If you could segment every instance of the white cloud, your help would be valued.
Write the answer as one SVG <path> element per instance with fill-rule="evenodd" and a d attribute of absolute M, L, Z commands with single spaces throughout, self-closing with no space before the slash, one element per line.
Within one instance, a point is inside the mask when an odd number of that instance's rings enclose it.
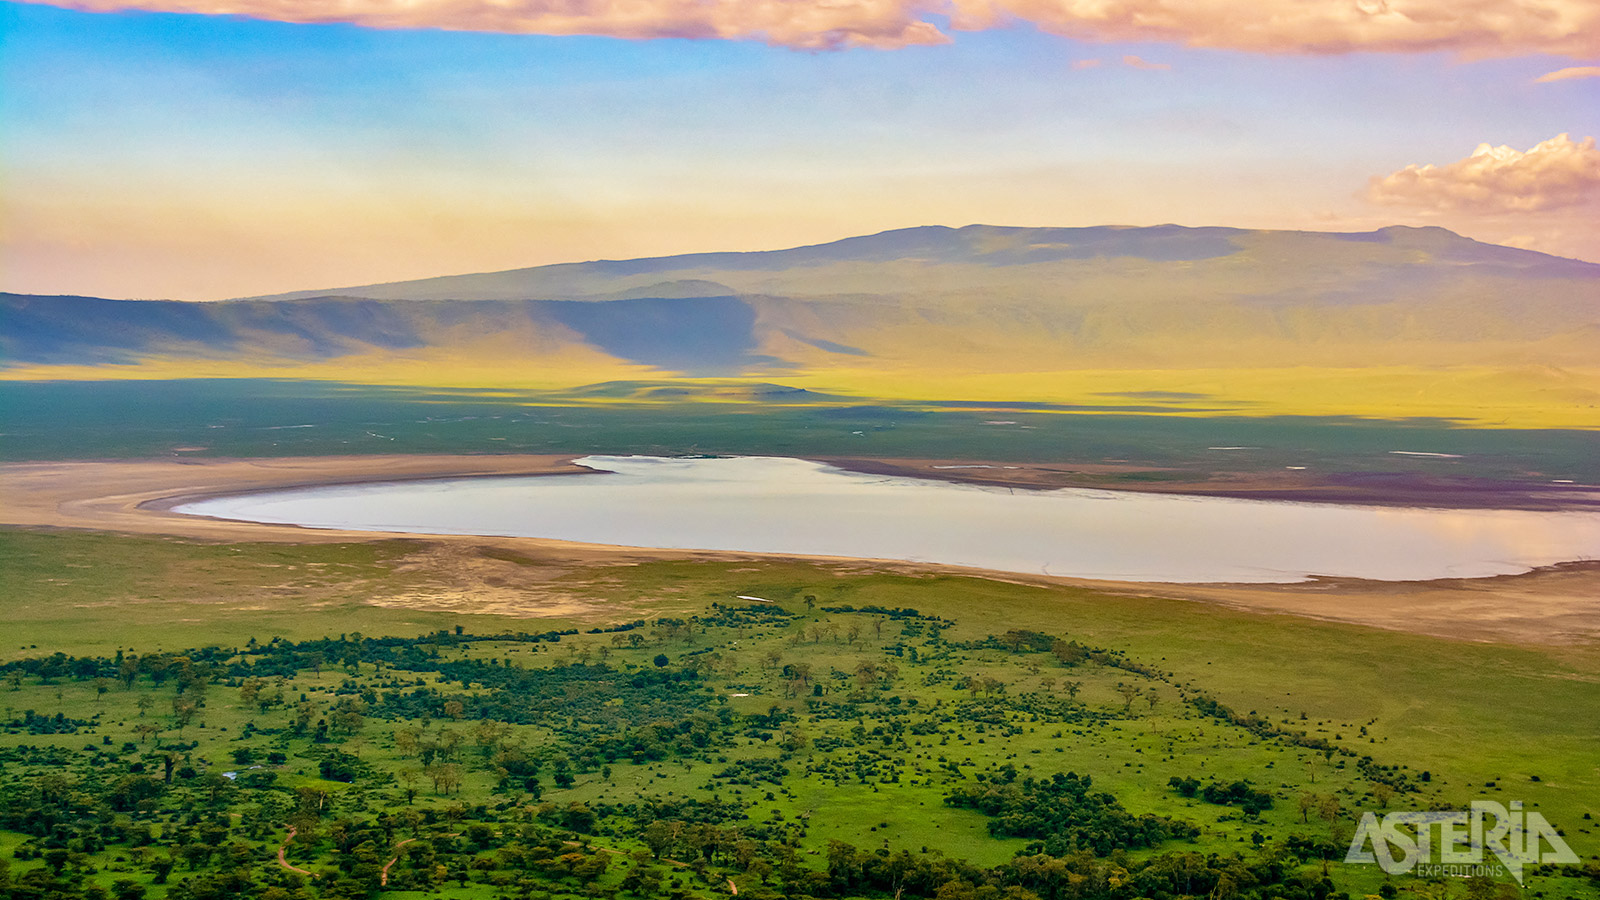
<path fill-rule="evenodd" d="M 671 37 L 760 41 L 799 49 L 890 48 L 949 41 L 935 20 L 947 16 L 956 29 L 978 30 L 1026 22 L 1051 33 L 1092 41 L 1149 41 L 1267 53 L 1423 52 L 1448 51 L 1471 57 L 1555 54 L 1588 60 L 1600 55 L 1600 4 L 1592 0 L 1256 0 L 1247 4 L 1232 0 L 338 0 L 35 0 L 78 10 L 106 12 L 128 9 L 241 16 L 301 23 L 343 22 L 379 28 L 418 28 L 558 35 L 584 34 L 639 39 Z"/>
<path fill-rule="evenodd" d="M 1446 165 L 1410 165 L 1387 176 L 1372 178 L 1366 197 L 1375 203 L 1440 211 L 1486 214 L 1543 212 L 1600 200 L 1600 153 L 1592 136 L 1576 143 L 1563 133 L 1522 153 L 1508 146 L 1481 145 L 1468 157 Z"/>

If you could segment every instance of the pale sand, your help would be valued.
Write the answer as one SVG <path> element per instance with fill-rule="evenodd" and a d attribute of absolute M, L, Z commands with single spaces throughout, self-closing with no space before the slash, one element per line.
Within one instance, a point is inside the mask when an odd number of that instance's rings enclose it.
<path fill-rule="evenodd" d="M 171 505 L 207 496 L 301 486 L 475 476 L 565 474 L 591 471 L 572 464 L 573 456 L 490 456 L 434 455 L 245 459 L 173 459 L 0 464 L 0 525 L 75 529 L 183 537 L 214 541 L 317 543 L 394 539 L 396 534 L 222 521 L 172 513 Z M 1566 564 L 1516 576 L 1398 583 L 1329 578 L 1299 585 L 1151 585 L 1014 575 L 899 562 L 827 559 L 843 569 L 978 574 L 1006 581 L 1087 587 L 1113 594 L 1150 596 L 1204 602 L 1262 613 L 1279 613 L 1468 640 L 1552 645 L 1600 644 L 1600 562 Z M 389 604 L 515 615 L 552 615 L 559 603 L 527 609 L 525 592 L 499 589 L 495 560 L 482 557 L 483 548 L 504 548 L 549 565 L 552 571 L 587 565 L 624 565 L 652 559 L 750 560 L 754 554 L 613 547 L 539 539 L 467 536 L 425 536 L 416 540 L 434 548 L 409 564 L 444 567 L 458 587 L 444 595 L 396 597 Z M 995 470 L 963 470 L 993 476 Z M 1026 466 L 1016 481 L 1026 484 Z"/>
<path fill-rule="evenodd" d="M 12 463 L 0 465 L 0 524 L 75 528 L 138 534 L 160 534 L 229 541 L 335 542 L 376 537 L 370 533 L 222 521 L 169 512 L 171 505 L 205 497 L 291 487 L 492 475 L 537 475 L 591 471 L 571 464 L 572 456 L 411 456 L 407 455 L 252 459 L 165 459 L 130 461 L 80 461 Z"/>

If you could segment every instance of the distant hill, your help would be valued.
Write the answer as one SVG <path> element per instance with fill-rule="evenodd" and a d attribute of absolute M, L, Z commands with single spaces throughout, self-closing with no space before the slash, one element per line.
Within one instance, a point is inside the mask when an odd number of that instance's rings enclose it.
<path fill-rule="evenodd" d="M 800 297 L 985 289 L 1042 290 L 1046 301 L 1074 295 L 1072 281 L 1107 276 L 1140 282 L 1194 272 L 1212 275 L 1247 268 L 1259 276 L 1287 279 L 1279 289 L 1320 295 L 1319 276 L 1355 277 L 1368 284 L 1399 271 L 1442 270 L 1468 266 L 1486 273 L 1596 277 L 1597 265 L 1469 240 L 1441 228 L 1392 227 L 1365 233 L 1281 232 L 1171 226 L 1144 227 L 1030 228 L 975 225 L 962 228 L 923 226 L 786 250 L 695 254 L 620 261 L 595 261 L 252 298 L 280 300 L 334 296 L 413 300 L 617 299 L 623 296 L 695 297 L 734 294 L 765 294 Z M 1263 286 L 1244 282 L 1216 287 L 1254 294 Z"/>
<path fill-rule="evenodd" d="M 587 262 L 198 304 L 0 294 L 0 353 L 7 378 L 270 374 L 419 384 L 560 386 L 712 376 L 776 381 L 824 392 L 1057 400 L 1093 394 L 1151 392 L 1270 402 L 1257 385 L 1265 372 L 1282 372 L 1277 391 L 1316 370 L 1339 376 L 1428 370 L 1493 379 L 1484 397 L 1503 391 L 1576 411 L 1594 400 L 1600 345 L 1600 265 L 1472 241 L 1443 229 L 1393 227 L 1365 233 L 1316 233 L 1180 227 L 1013 228 L 928 226 L 785 250 Z M 1349 385 L 1369 408 L 1399 383 L 1386 376 L 1381 384 Z"/>

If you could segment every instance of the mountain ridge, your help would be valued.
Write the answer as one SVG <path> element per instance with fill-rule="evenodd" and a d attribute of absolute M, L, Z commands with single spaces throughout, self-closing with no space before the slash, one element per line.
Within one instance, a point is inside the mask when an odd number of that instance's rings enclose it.
<path fill-rule="evenodd" d="M 484 388 L 526 386 L 563 391 L 598 383 L 713 378 L 775 381 L 821 394 L 1082 404 L 1108 392 L 1193 393 L 1196 409 L 1224 397 L 1244 408 L 1433 411 L 1446 392 L 1453 411 L 1493 402 L 1600 426 L 1600 265 L 1473 241 L 1439 228 L 1394 227 L 1359 233 L 1293 232 L 1171 226 L 1054 229 L 926 226 L 789 249 L 578 263 L 205 303 L 0 294 L 0 379 L 267 377 Z"/>
<path fill-rule="evenodd" d="M 1484 255 L 1480 261 L 1562 267 L 1570 265 L 1600 273 L 1600 264 L 1479 242 L 1437 226 L 1388 226 L 1367 232 L 1280 231 L 1181 225 L 1057 227 L 997 226 L 976 224 L 958 227 L 929 225 L 898 229 L 814 244 L 769 250 L 702 252 L 622 260 L 600 259 L 335 288 L 307 290 L 239 298 L 234 300 L 283 300 L 343 296 L 377 299 L 531 299 L 472 292 L 414 294 L 444 284 L 581 273 L 607 277 L 713 268 L 718 264 L 736 263 L 735 271 L 759 271 L 775 268 L 772 263 L 815 265 L 821 262 L 884 262 L 907 259 L 907 251 L 947 252 L 938 263 L 975 262 L 974 258 L 952 259 L 947 251 L 957 248 L 973 251 L 976 240 L 1028 237 L 1030 249 L 1043 244 L 1059 248 L 1020 255 L 1012 245 L 988 252 L 989 261 L 1012 265 L 1078 259 L 1131 257 L 1159 261 L 1190 261 L 1227 255 L 1219 251 L 1233 238 L 1254 235 L 1283 235 L 1352 243 L 1392 244 L 1397 235 L 1417 246 L 1449 247 L 1456 259 L 1467 247 Z M 1176 252 L 1181 245 L 1197 253 L 1186 258 Z M 1140 242 L 1147 245 L 1142 253 L 1128 253 Z M 578 299 L 577 296 L 553 295 L 541 299 Z M 1166 255 L 1151 255 L 1153 250 L 1166 250 Z"/>

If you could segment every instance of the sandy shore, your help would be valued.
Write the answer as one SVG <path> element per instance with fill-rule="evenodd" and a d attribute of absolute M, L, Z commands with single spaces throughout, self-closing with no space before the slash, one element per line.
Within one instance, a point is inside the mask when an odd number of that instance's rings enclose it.
<path fill-rule="evenodd" d="M 11 463 L 0 465 L 0 524 L 76 528 L 136 534 L 160 534 L 229 541 L 333 542 L 378 537 L 371 533 L 234 522 L 172 513 L 170 507 L 204 497 L 296 487 L 458 477 L 564 474 L 592 471 L 572 464 L 572 456 L 531 456 L 399 455 L 254 459 L 167 459 L 128 461 L 79 461 Z"/>
<path fill-rule="evenodd" d="M 290 487 L 455 477 L 570 474 L 591 471 L 572 464 L 573 456 L 483 456 L 437 455 L 243 459 L 182 459 L 0 463 L 0 525 L 74 529 L 183 537 L 214 541 L 314 543 L 393 539 L 395 534 L 235 522 L 171 513 L 175 504 L 203 497 Z M 1078 585 L 1117 594 L 1163 597 L 1462 639 L 1565 645 L 1600 643 L 1600 562 L 1564 564 L 1517 576 L 1411 582 L 1323 579 L 1295 585 L 1152 585 L 993 574 L 1001 580 Z M 430 536 L 418 539 L 456 557 L 493 546 L 571 565 L 620 564 L 654 558 L 751 559 L 751 554 L 623 548 L 524 538 Z M 1026 487 L 1058 487 L 1061 470 L 1083 471 L 1085 467 L 947 468 L 992 465 L 957 461 L 833 460 L 856 470 Z M 874 568 L 905 571 L 970 570 L 878 561 Z M 1551 492 L 1554 498 L 1575 501 L 1561 508 L 1591 508 L 1583 491 Z M 858 570 L 863 560 L 832 560 Z M 1428 505 L 1505 505 L 1485 502 L 1454 504 L 1439 502 Z M 514 612 L 495 602 L 494 613 Z"/>

